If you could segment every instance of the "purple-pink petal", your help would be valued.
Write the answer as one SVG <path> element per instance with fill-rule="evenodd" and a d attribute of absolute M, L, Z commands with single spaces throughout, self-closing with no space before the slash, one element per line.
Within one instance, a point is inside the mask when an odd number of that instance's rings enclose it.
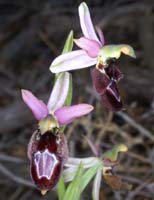
<path fill-rule="evenodd" d="M 104 35 L 102 31 L 99 27 L 96 26 L 96 30 L 98 35 L 101 42 L 101 46 L 104 46 L 105 42 Z"/>
<path fill-rule="evenodd" d="M 99 44 L 100 42 L 95 32 L 95 30 L 92 22 L 91 19 L 90 13 L 88 7 L 85 2 L 84 2 L 80 4 L 79 9 L 79 13 L 80 23 L 83 34 L 86 38 L 94 40 L 98 42 Z"/>
<path fill-rule="evenodd" d="M 21 92 L 22 94 L 22 98 L 25 103 L 31 110 L 37 120 L 40 120 L 44 118 L 48 115 L 48 109 L 45 103 L 41 100 L 40 100 L 33 95 L 30 91 L 22 89 Z"/>
<path fill-rule="evenodd" d="M 97 41 L 93 40 L 83 37 L 79 38 L 81 39 L 74 39 L 74 41 L 76 44 L 78 46 L 87 52 L 88 55 L 92 58 L 94 58 L 98 56 L 99 51 L 101 47 L 99 43 Z"/>
<path fill-rule="evenodd" d="M 54 113 L 57 118 L 58 121 L 61 127 L 62 126 L 70 123 L 76 118 L 78 118 L 83 116 L 89 113 L 93 110 L 93 106 L 92 106 L 88 104 L 77 104 L 79 105 L 67 106 L 63 107 L 55 111 L 55 113 Z"/>

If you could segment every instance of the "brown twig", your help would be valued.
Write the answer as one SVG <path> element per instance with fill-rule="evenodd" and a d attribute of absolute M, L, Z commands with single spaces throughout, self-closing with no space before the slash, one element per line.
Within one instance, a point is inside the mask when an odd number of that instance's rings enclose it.
<path fill-rule="evenodd" d="M 0 172 L 2 173 L 15 182 L 19 184 L 20 184 L 30 187 L 35 187 L 33 183 L 29 181 L 17 176 L 17 175 L 14 174 L 10 171 L 2 164 L 0 164 Z"/>
<path fill-rule="evenodd" d="M 133 127 L 139 131 L 139 133 L 153 141 L 154 141 L 154 137 L 152 133 L 148 130 L 143 127 L 143 126 L 139 124 L 127 114 L 123 112 L 120 111 L 116 113 L 115 114 L 120 117 L 126 122 Z M 86 87 L 87 92 L 94 96 L 95 96 L 96 99 L 100 99 L 99 98 L 95 92 L 94 92 L 92 88 L 88 87 Z"/>
<path fill-rule="evenodd" d="M 0 160 L 3 161 L 11 162 L 16 163 L 21 163 L 26 162 L 20 158 L 12 156 L 7 155 L 0 153 Z"/>
<path fill-rule="evenodd" d="M 119 116 L 130 125 L 136 129 L 144 136 L 148 138 L 153 141 L 154 141 L 154 137 L 152 133 L 148 130 L 143 127 L 143 126 L 139 124 L 127 114 L 123 112 L 119 111 L 121 112 L 118 112 L 115 114 Z"/>

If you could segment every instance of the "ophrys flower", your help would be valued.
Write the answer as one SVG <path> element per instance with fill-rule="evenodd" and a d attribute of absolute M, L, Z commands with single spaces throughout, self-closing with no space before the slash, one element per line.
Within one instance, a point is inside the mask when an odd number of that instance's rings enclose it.
<path fill-rule="evenodd" d="M 86 104 L 81 104 L 70 106 L 64 106 L 69 89 L 70 75 L 67 71 L 58 75 L 56 82 L 52 91 L 47 105 L 36 97 L 28 90 L 22 90 L 22 97 L 24 101 L 31 110 L 38 121 L 38 130 L 34 132 L 31 138 L 28 148 L 28 156 L 30 160 L 31 175 L 33 180 L 37 186 L 41 191 L 43 195 L 50 189 L 54 187 L 57 183 L 60 177 L 63 167 L 64 163 L 67 159 L 68 155 L 67 143 L 64 135 L 61 131 L 60 127 L 61 127 L 71 122 L 76 118 L 80 117 L 87 114 L 93 110 L 93 106 Z"/>
<path fill-rule="evenodd" d="M 98 27 L 96 33 L 91 19 L 89 10 L 85 2 L 82 2 L 79 7 L 79 13 L 80 23 L 83 35 L 83 37 L 73 40 L 81 50 L 77 50 L 58 56 L 52 63 L 50 67 L 51 72 L 56 73 L 84 68 L 94 65 L 96 66 L 96 70 L 94 70 L 94 75 L 91 76 L 93 77 L 95 76 L 95 71 L 98 70 L 98 73 L 102 74 L 102 85 L 107 83 L 103 81 L 103 78 L 108 79 L 108 83 L 102 92 L 101 97 L 102 101 L 106 107 L 113 111 L 118 111 L 122 108 L 122 104 L 118 89 L 116 83 L 117 85 L 118 80 L 115 80 L 112 72 L 107 73 L 107 68 L 111 66 L 110 62 L 114 59 L 118 59 L 122 53 L 123 53 L 132 57 L 136 57 L 133 48 L 130 46 L 125 44 L 117 45 L 104 45 L 104 37 L 102 32 Z M 95 79 L 94 85 L 96 89 L 96 78 L 92 78 Z M 113 71 L 120 71 L 117 68 Z M 97 83 L 100 84 L 101 88 L 101 83 Z"/>

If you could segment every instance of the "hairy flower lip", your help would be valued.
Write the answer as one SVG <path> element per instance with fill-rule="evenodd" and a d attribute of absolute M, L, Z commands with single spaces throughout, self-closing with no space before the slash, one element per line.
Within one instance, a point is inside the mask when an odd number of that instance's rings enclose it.
<path fill-rule="evenodd" d="M 105 70 L 106 76 L 107 74 L 110 79 L 116 81 L 114 82 L 119 82 L 123 77 L 123 73 L 121 72 L 117 66 L 116 61 L 117 60 L 112 60 L 114 59 L 110 60 L 109 59 L 107 66 L 104 67 L 104 72 Z"/>
<path fill-rule="evenodd" d="M 101 96 L 102 103 L 103 103 L 105 107 L 106 107 L 110 110 L 114 112 L 118 112 L 119 111 L 123 108 L 123 104 L 120 97 L 118 97 L 118 101 L 116 97 L 115 99 L 115 95 L 108 90 L 106 90 L 106 92 L 102 95 Z"/>
<path fill-rule="evenodd" d="M 57 183 L 61 175 L 64 163 L 67 160 L 68 156 L 68 149 L 66 140 L 64 135 L 59 133 L 54 134 L 54 132 L 48 131 L 42 135 L 41 135 L 39 131 L 37 131 L 32 135 L 28 148 L 28 152 L 30 161 L 31 175 L 32 179 L 37 186 L 41 191 L 46 191 L 46 192 L 54 187 Z"/>
<path fill-rule="evenodd" d="M 110 81 L 106 75 L 101 73 L 100 71 L 95 68 L 91 69 L 91 75 L 93 83 L 95 89 L 98 94 L 102 94 L 102 93 L 108 85 Z"/>
<path fill-rule="evenodd" d="M 121 77 L 121 76 L 120 72 L 116 69 L 109 71 L 106 73 L 105 74 L 100 72 L 100 71 L 94 68 L 94 69 L 91 70 L 91 73 L 93 84 L 97 92 L 100 96 L 103 104 L 104 104 L 104 106 L 113 111 L 116 112 L 122 109 L 123 106 L 118 89 L 116 84 L 117 82 Z M 107 71 L 107 68 L 104 70 Z M 117 80 L 113 80 L 113 78 L 115 79 Z"/>
<path fill-rule="evenodd" d="M 116 81 L 112 80 L 111 81 L 111 82 L 106 89 L 111 92 L 117 101 L 120 102 L 121 100 L 120 96 L 116 87 Z"/>

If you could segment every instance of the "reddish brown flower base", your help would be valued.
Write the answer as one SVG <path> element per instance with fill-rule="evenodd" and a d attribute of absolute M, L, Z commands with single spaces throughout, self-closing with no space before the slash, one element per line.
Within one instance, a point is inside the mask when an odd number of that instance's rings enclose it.
<path fill-rule="evenodd" d="M 94 86 L 97 92 L 100 96 L 103 104 L 110 110 L 115 112 L 121 110 L 123 106 L 119 92 L 117 87 L 117 83 L 123 76 L 119 69 L 113 64 L 115 63 L 111 63 L 104 69 L 105 71 L 105 73 L 101 73 L 98 69 L 95 68 L 91 70 L 91 74 Z"/>
<path fill-rule="evenodd" d="M 42 135 L 41 135 L 39 131 L 34 133 L 36 134 L 32 136 L 32 141 L 30 142 L 29 149 L 30 147 L 28 154 L 29 152 L 31 167 L 31 175 L 34 182 L 38 188 L 39 189 L 40 189 L 42 193 L 45 193 L 56 185 L 60 177 L 62 170 L 64 161 L 67 155 L 67 146 L 63 135 L 58 133 L 53 133 L 50 131 L 48 131 Z"/>

